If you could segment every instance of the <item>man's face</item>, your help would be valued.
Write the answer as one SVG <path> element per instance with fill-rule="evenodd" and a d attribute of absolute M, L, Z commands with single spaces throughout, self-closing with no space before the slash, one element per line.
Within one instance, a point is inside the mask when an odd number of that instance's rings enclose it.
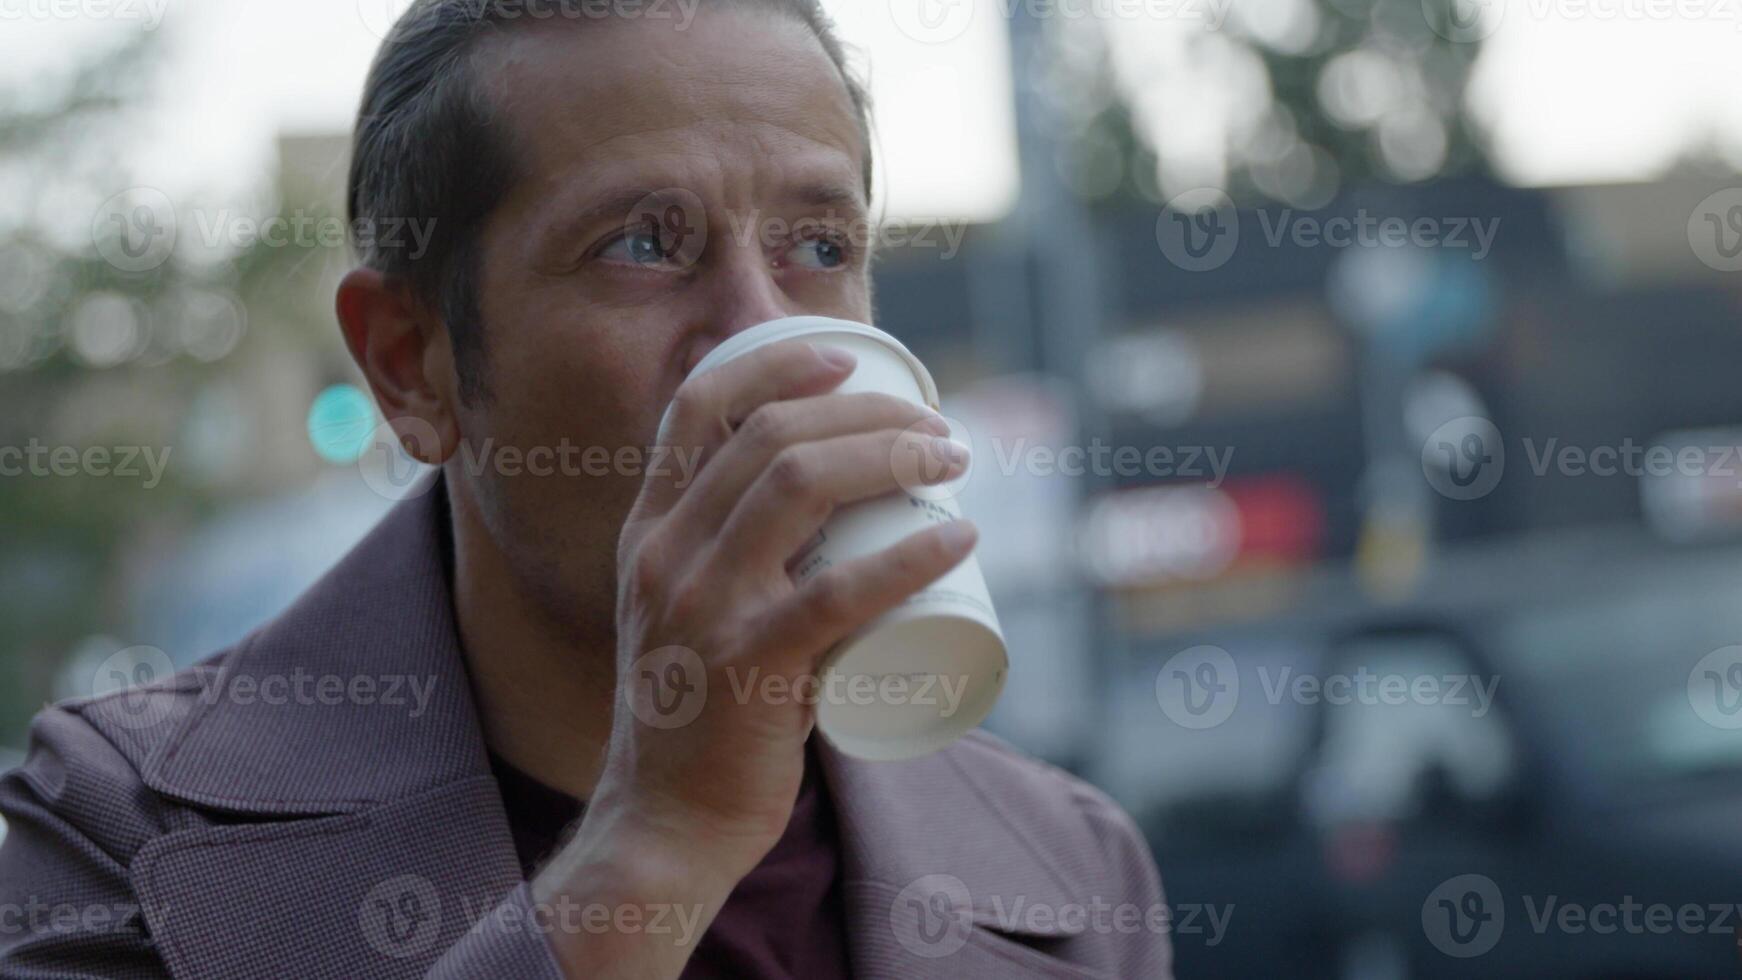
<path fill-rule="evenodd" d="M 447 468 L 475 504 L 518 579 L 560 621 L 586 631 L 610 620 L 616 539 L 650 459 L 633 460 L 618 450 L 652 446 L 663 410 L 692 367 L 727 336 L 767 320 L 801 313 L 871 319 L 860 128 L 846 89 L 820 44 L 801 23 L 753 9 L 714 9 L 679 31 L 672 20 L 559 23 L 514 31 L 482 52 L 478 71 L 510 136 L 521 177 L 484 229 L 481 285 L 487 399 L 457 409 L 465 448 L 476 457 L 488 439 L 571 470 L 568 476 L 504 475 L 497 466 Z M 668 467 L 684 466 L 687 453 L 679 446 Z"/>

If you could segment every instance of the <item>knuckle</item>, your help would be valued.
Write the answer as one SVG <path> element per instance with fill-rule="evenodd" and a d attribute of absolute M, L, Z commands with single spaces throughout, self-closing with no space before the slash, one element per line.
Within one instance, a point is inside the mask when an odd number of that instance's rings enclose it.
<path fill-rule="evenodd" d="M 871 393 L 875 407 L 885 416 L 905 421 L 924 418 L 928 411 L 919 404 L 897 396 L 882 392 Z"/>
<path fill-rule="evenodd" d="M 785 412 L 775 405 L 765 404 L 752 411 L 741 426 L 739 432 L 740 437 L 747 439 L 754 445 L 770 451 L 776 451 L 791 442 L 791 425 Z"/>
<path fill-rule="evenodd" d="M 638 594 L 656 593 L 663 587 L 668 575 L 664 550 L 655 536 L 649 534 L 635 550 L 629 561 L 629 578 L 631 586 Z"/>
<path fill-rule="evenodd" d="M 714 413 L 717 400 L 717 381 L 712 374 L 702 374 L 688 379 L 681 384 L 674 395 L 671 407 L 673 421 L 686 425 L 692 425 Z"/>
<path fill-rule="evenodd" d="M 771 480 L 778 490 L 793 497 L 809 499 L 819 490 L 819 477 L 808 453 L 793 447 L 789 447 L 779 452 L 770 467 L 769 474 Z"/>
<path fill-rule="evenodd" d="M 673 622 L 683 624 L 695 624 L 707 606 L 707 589 L 692 578 L 684 581 L 674 586 L 666 602 L 667 613 Z"/>
<path fill-rule="evenodd" d="M 845 618 L 851 613 L 852 605 L 850 594 L 844 582 L 838 575 L 824 575 L 814 579 L 808 591 L 807 604 L 816 618 L 825 621 L 837 621 Z"/>

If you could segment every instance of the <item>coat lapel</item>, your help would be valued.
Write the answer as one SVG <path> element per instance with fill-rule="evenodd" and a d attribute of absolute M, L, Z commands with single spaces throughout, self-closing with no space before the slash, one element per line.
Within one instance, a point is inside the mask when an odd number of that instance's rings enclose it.
<path fill-rule="evenodd" d="M 148 922 L 175 977 L 416 977 L 522 879 L 489 762 L 452 611 L 442 540 L 447 521 L 445 491 L 439 477 L 392 513 L 292 608 L 231 651 L 176 682 L 195 695 L 186 710 L 162 721 L 176 729 L 141 767 L 145 785 L 167 798 L 230 815 L 230 822 L 171 831 L 146 844 L 129 868 Z M 1069 927 L 1032 910 L 1056 910 L 1081 897 L 1072 877 L 998 807 L 996 793 L 950 750 L 902 763 L 869 763 L 848 758 L 820 739 L 818 755 L 838 818 L 850 961 L 857 980 L 971 980 L 975 978 L 1100 976 L 1039 951 L 1075 935 Z"/>
<path fill-rule="evenodd" d="M 1043 950 L 1079 935 L 1082 925 L 1059 920 L 1058 911 L 1086 898 L 1071 876 L 997 806 L 996 795 L 952 749 L 906 762 L 864 762 L 843 755 L 823 741 L 819 753 L 836 810 L 841 838 L 844 900 L 851 962 L 856 980 L 971 980 L 1014 977 L 1092 978 L 1103 975 L 1045 954 Z"/>
<path fill-rule="evenodd" d="M 128 869 L 165 960 L 175 977 L 421 977 L 437 956 L 520 882 L 521 874 L 485 748 L 455 628 L 440 536 L 445 523 L 445 496 L 439 479 L 394 511 L 293 607 L 228 653 L 178 680 L 194 694 L 174 733 L 142 766 L 143 782 L 162 796 L 231 816 L 223 826 L 201 824 L 162 835 L 144 847 Z"/>

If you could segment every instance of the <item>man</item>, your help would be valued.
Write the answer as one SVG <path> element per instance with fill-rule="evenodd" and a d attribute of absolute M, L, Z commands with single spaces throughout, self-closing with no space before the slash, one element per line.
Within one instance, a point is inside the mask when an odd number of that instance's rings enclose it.
<path fill-rule="evenodd" d="M 794 683 L 813 675 L 829 646 L 962 561 L 975 542 L 968 524 L 941 527 L 794 587 L 785 567 L 835 506 L 896 490 L 890 453 L 940 427 L 927 410 L 884 397 L 832 394 L 853 364 L 842 351 L 779 344 L 686 383 L 690 367 L 732 332 L 792 313 L 873 319 L 864 227 L 871 167 L 865 100 L 811 0 L 707 2 L 691 22 L 580 7 L 418 0 L 383 46 L 361 105 L 351 177 L 352 215 L 363 228 L 413 216 L 435 219 L 436 239 L 416 257 L 374 241 L 339 289 L 336 310 L 351 352 L 406 448 L 441 471 L 287 613 L 200 668 L 139 691 L 51 708 L 37 720 L 29 761 L 0 784 L 0 807 L 12 829 L 0 855 L 0 908 L 66 908 L 0 932 L 0 972 L 9 977 L 1163 977 L 1170 969 L 1166 914 L 1151 856 L 1129 819 L 1101 794 L 978 733 L 929 758 L 879 765 L 845 758 L 812 733 L 813 706 L 802 699 L 729 695 L 750 669 Z M 676 647 L 696 654 L 711 693 L 688 724 L 661 727 L 636 707 L 661 692 L 634 667 L 644 655 Z M 546 447 L 654 447 L 667 465 L 616 466 L 611 475 L 530 476 L 515 467 L 466 463 Z"/>

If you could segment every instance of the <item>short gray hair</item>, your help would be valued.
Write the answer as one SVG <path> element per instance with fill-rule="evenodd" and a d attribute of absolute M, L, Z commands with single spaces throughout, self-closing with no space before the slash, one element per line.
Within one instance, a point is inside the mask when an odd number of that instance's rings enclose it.
<path fill-rule="evenodd" d="M 361 263 L 403 283 L 445 321 L 453 346 L 463 399 L 487 397 L 479 288 L 481 228 L 518 176 L 506 125 L 497 117 L 474 70 L 473 57 L 482 40 L 522 24 L 564 19 L 579 23 L 598 18 L 598 0 L 415 0 L 392 28 L 378 52 L 366 81 L 354 133 L 347 194 L 351 229 L 385 228 L 389 222 L 416 220 L 432 222 L 428 245 L 418 253 L 381 243 L 378 236 L 359 234 L 353 239 Z M 792 17 L 811 30 L 841 74 L 864 136 L 864 184 L 869 199 L 872 169 L 869 97 L 848 66 L 845 50 L 818 0 L 705 0 L 709 3 L 751 5 Z"/>

